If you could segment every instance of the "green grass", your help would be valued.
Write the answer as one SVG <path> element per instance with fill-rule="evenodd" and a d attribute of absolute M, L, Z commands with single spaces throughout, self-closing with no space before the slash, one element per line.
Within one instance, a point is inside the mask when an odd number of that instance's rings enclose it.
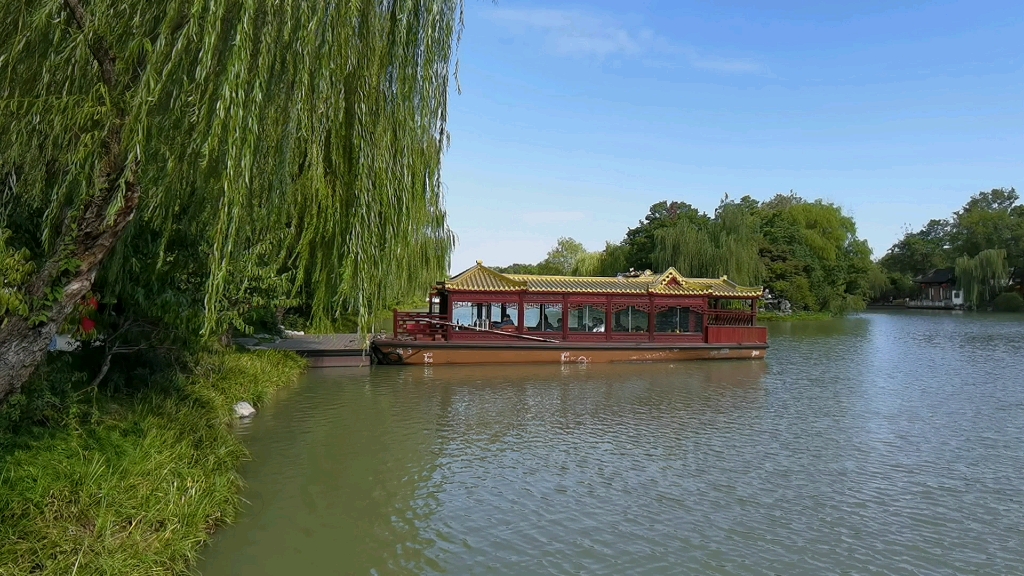
<path fill-rule="evenodd" d="M 190 376 L 170 375 L 165 384 L 135 396 L 101 397 L 91 417 L 61 428 L 37 426 L 19 430 L 0 455 L 0 574 L 81 575 L 185 574 L 215 528 L 230 521 L 238 508 L 241 481 L 236 471 L 246 452 L 231 430 L 231 406 L 242 399 L 258 406 L 268 400 L 275 389 L 294 383 L 305 367 L 304 361 L 293 354 L 275 351 L 205 355 L 195 363 Z"/>
<path fill-rule="evenodd" d="M 785 315 L 774 312 L 758 312 L 758 320 L 763 321 L 803 321 L 826 320 L 836 317 L 828 312 L 802 312 L 792 312 L 791 314 Z"/>

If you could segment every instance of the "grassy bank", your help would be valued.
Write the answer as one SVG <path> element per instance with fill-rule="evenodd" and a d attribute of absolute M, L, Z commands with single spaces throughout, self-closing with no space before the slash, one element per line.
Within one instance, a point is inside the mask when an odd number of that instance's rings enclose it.
<path fill-rule="evenodd" d="M 836 317 L 828 312 L 793 312 L 789 314 L 781 314 L 774 312 L 759 312 L 757 317 L 759 321 L 803 321 L 826 320 Z"/>
<path fill-rule="evenodd" d="M 236 469 L 246 451 L 231 431 L 233 403 L 244 400 L 259 406 L 278 388 L 294 383 L 305 367 L 304 361 L 293 354 L 274 351 L 205 355 L 194 361 L 186 376 L 170 371 L 157 377 L 141 391 L 90 395 L 90 388 L 75 393 L 76 402 L 61 407 L 79 414 L 45 416 L 45 406 L 34 412 L 54 421 L 9 427 L 0 440 L 0 574 L 102 574 L 123 575 L 185 573 L 199 549 L 216 527 L 230 521 L 238 507 L 240 482 Z M 25 409 L 17 405 L 5 407 L 7 413 Z"/>

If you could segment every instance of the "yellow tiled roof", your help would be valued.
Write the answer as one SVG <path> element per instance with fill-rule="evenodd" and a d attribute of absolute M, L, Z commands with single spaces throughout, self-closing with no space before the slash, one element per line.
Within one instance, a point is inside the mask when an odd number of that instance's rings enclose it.
<path fill-rule="evenodd" d="M 509 274 L 508 278 L 527 283 L 527 291 L 534 292 L 554 292 L 577 293 L 602 292 L 625 293 L 637 293 L 646 294 L 649 290 L 651 278 L 581 277 L 535 275 Z"/>
<path fill-rule="evenodd" d="M 496 292 L 521 291 L 534 292 L 575 293 L 660 294 L 751 298 L 760 296 L 763 291 L 761 287 L 743 287 L 724 277 L 718 279 L 684 278 L 672 267 L 660 275 L 649 274 L 633 277 L 583 277 L 517 274 L 501 274 L 486 267 L 478 260 L 477 265 L 455 276 L 444 285 L 448 290 Z"/>
<path fill-rule="evenodd" d="M 688 289 L 697 290 L 714 296 L 725 297 L 750 297 L 761 296 L 763 293 L 763 287 L 749 287 L 741 286 L 724 276 L 719 279 L 706 279 L 700 278 L 690 279 L 686 279 L 684 286 Z M 673 286 L 668 288 L 678 288 Z"/>
<path fill-rule="evenodd" d="M 447 288 L 451 290 L 482 291 L 519 291 L 529 289 L 526 282 L 513 280 L 509 276 L 503 275 L 484 266 L 480 260 L 475 266 L 455 276 L 446 283 Z"/>

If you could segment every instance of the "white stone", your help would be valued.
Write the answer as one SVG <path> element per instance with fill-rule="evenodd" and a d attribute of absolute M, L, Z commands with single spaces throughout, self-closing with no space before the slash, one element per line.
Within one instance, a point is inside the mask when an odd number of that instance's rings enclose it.
<path fill-rule="evenodd" d="M 256 411 L 248 402 L 242 401 L 234 405 L 233 409 L 236 416 L 240 418 L 245 418 L 250 417 L 256 413 Z"/>

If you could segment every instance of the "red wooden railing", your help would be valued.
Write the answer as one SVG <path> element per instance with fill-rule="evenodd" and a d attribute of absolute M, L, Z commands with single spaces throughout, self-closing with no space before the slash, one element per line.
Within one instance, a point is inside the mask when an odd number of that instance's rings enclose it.
<path fill-rule="evenodd" d="M 443 339 L 447 331 L 447 316 L 445 315 L 416 312 L 402 312 L 394 310 L 393 328 L 394 338 L 399 339 L 424 340 L 434 340 Z"/>
<path fill-rule="evenodd" d="M 756 326 L 755 316 L 752 312 L 746 311 L 724 310 L 716 310 L 712 309 L 705 312 L 708 326 Z"/>

